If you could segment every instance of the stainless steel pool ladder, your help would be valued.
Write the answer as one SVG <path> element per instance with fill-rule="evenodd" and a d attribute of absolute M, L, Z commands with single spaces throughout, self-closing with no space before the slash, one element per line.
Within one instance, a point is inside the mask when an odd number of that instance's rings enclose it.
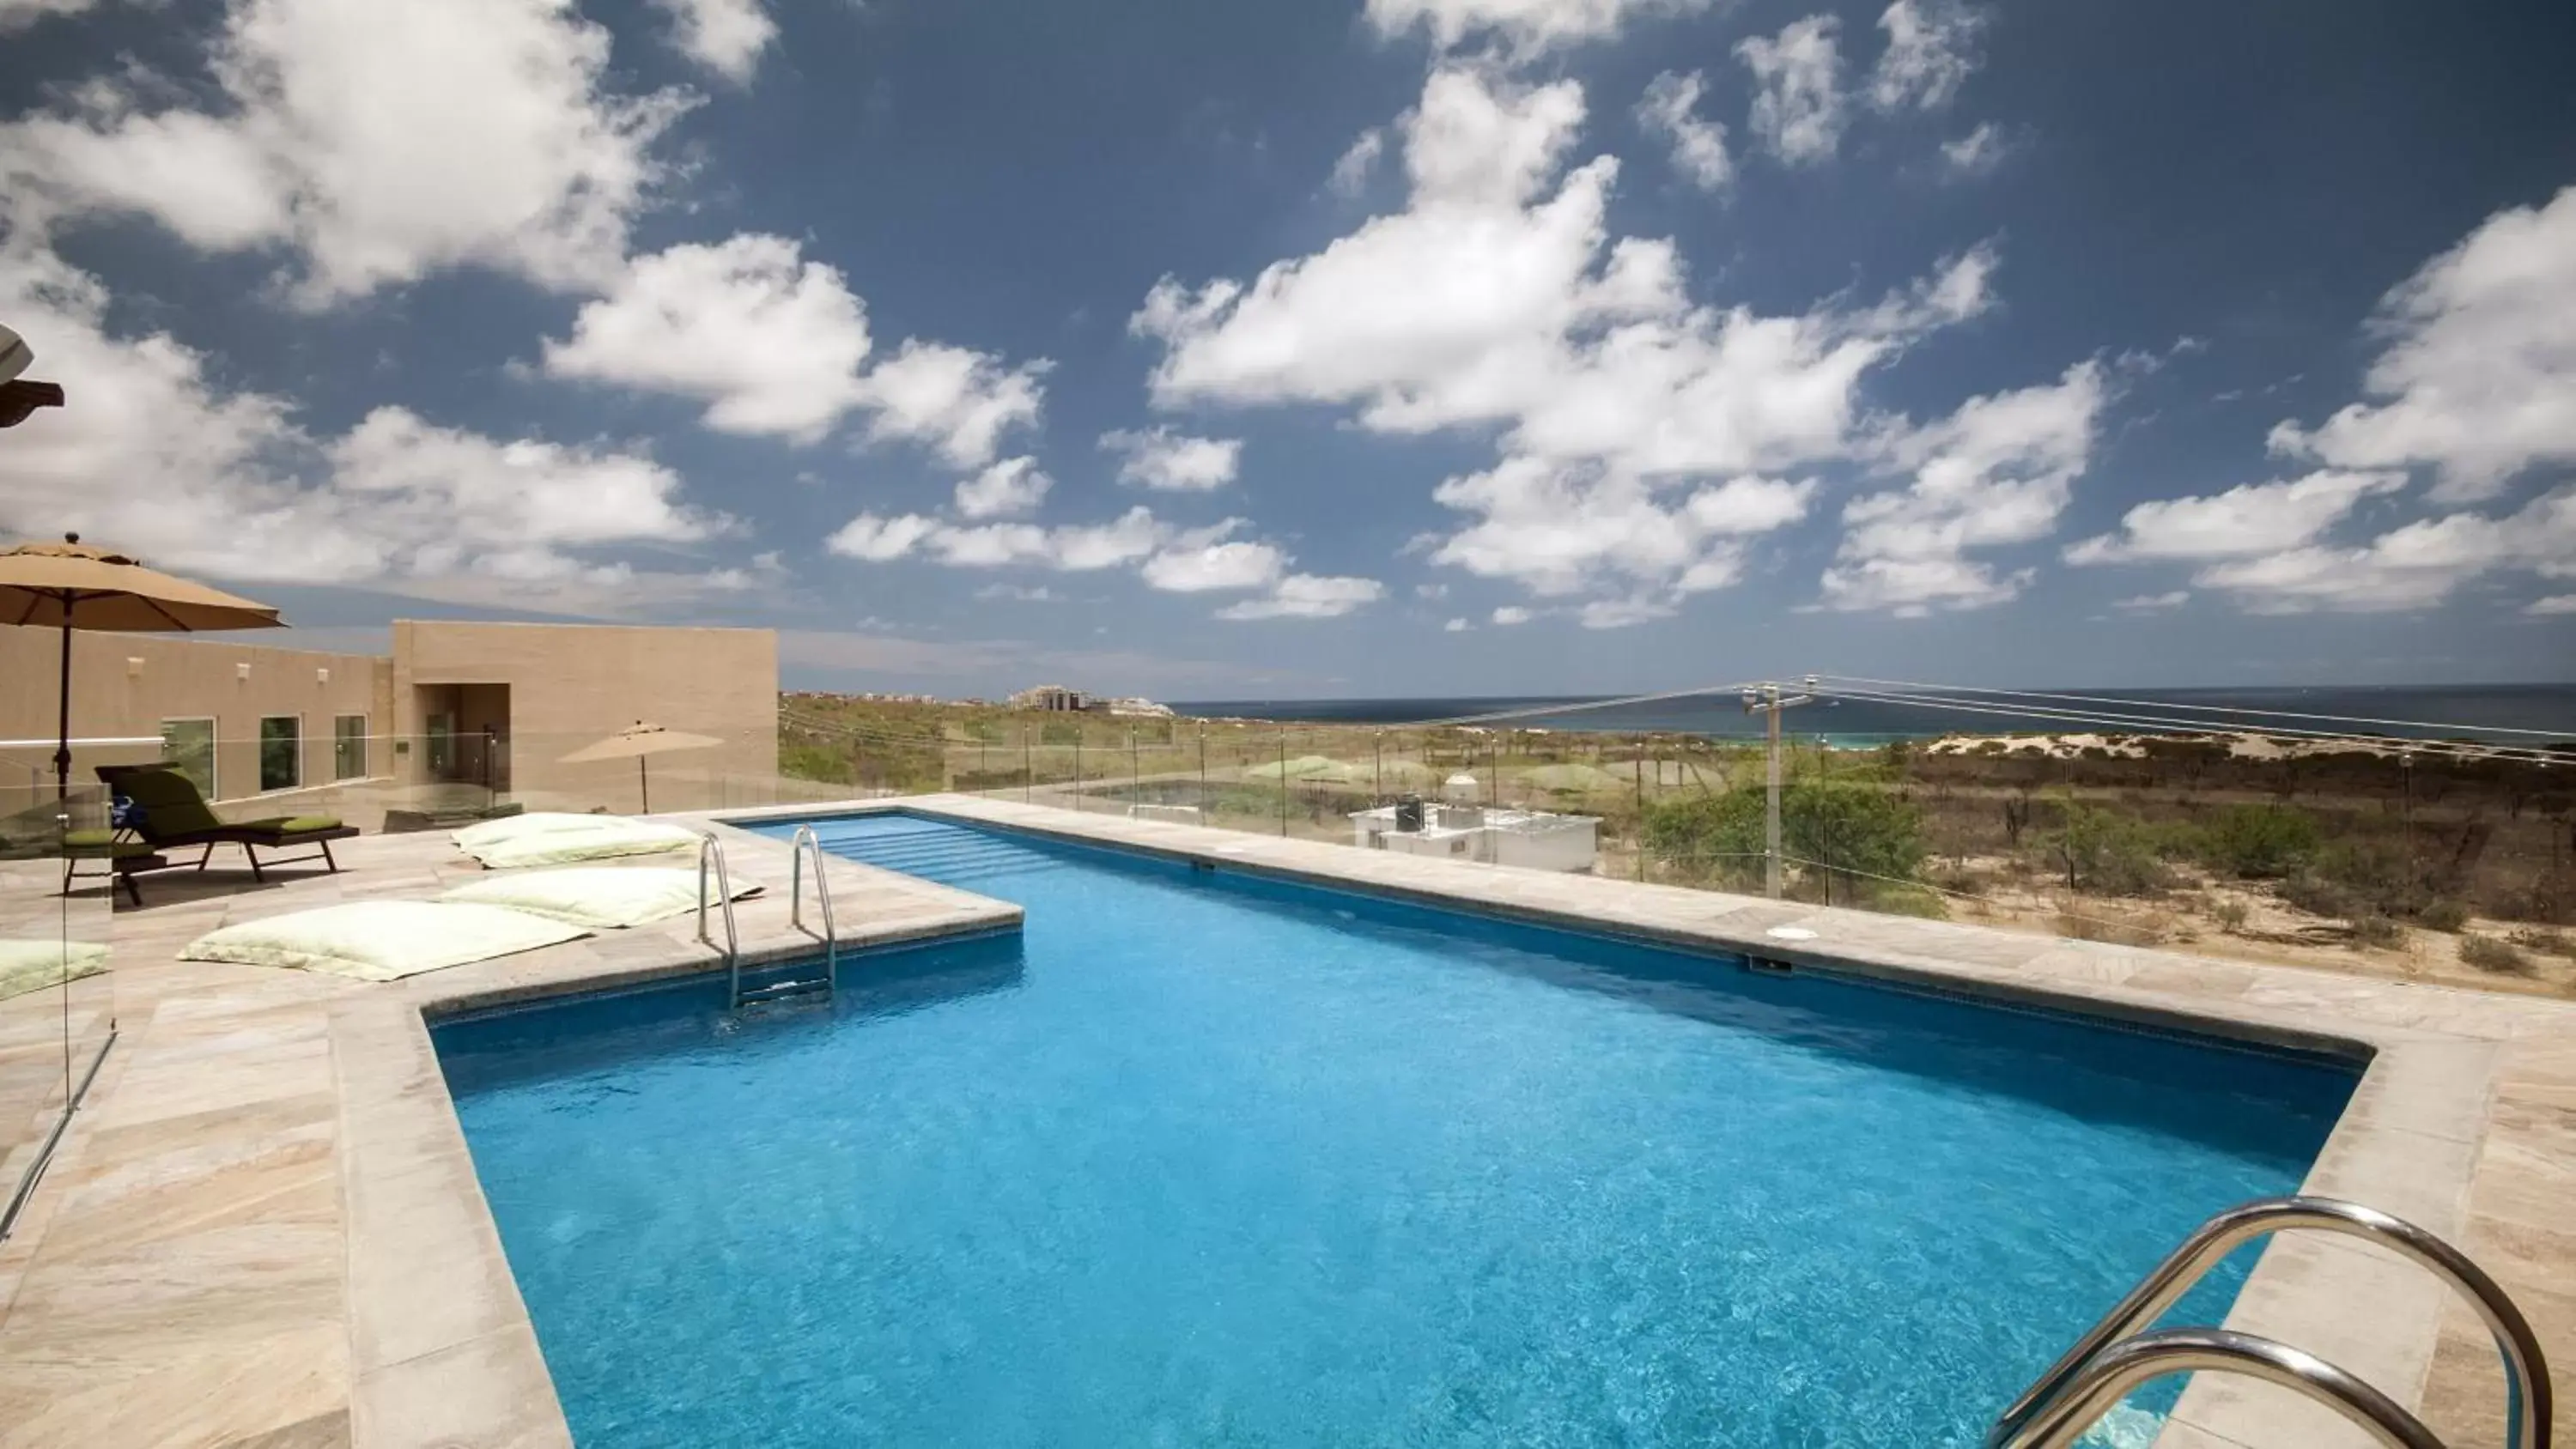
<path fill-rule="evenodd" d="M 2498 1345 L 2507 1381 L 2507 1449 L 2550 1449 L 2553 1397 L 2543 1352 L 2523 1316 L 2493 1279 L 2449 1243 L 2409 1223 L 2366 1206 L 2328 1198 L 2295 1196 L 2255 1200 L 2217 1213 L 2193 1233 L 1999 1417 L 1987 1437 L 1988 1449 L 2061 1449 L 2072 1444 L 2127 1393 L 2154 1378 L 2180 1372 L 2207 1371 L 2260 1377 L 2327 1405 L 2393 1449 L 2446 1449 L 2418 1419 L 2372 1386 L 2310 1353 L 2258 1336 L 2206 1327 L 2141 1332 L 2241 1244 L 2279 1231 L 2303 1228 L 2351 1236 L 2391 1249 L 2430 1269 L 2472 1300 Z"/>
<path fill-rule="evenodd" d="M 791 842 L 791 926 L 823 943 L 826 969 L 822 977 L 778 981 L 746 992 L 742 984 L 742 964 L 726 860 L 720 840 L 711 832 L 702 832 L 698 863 L 698 940 L 723 954 L 727 965 L 729 1009 L 780 1001 L 829 1002 L 837 991 L 837 929 L 819 840 L 811 826 L 799 826 Z M 802 920 L 803 865 L 809 853 L 814 863 L 813 876 L 822 924 L 819 935 Z M 709 865 L 715 878 L 714 898 L 723 920 L 725 939 L 720 947 L 709 930 Z"/>
<path fill-rule="evenodd" d="M 809 936 L 816 935 L 802 921 L 803 866 L 809 855 L 813 863 L 813 878 L 822 925 L 820 936 L 825 952 L 825 989 L 827 995 L 837 990 L 837 933 L 824 856 L 817 834 L 811 824 L 798 826 L 791 840 L 791 926 Z"/>
<path fill-rule="evenodd" d="M 712 832 L 702 832 L 697 861 L 697 937 L 700 942 L 721 951 L 728 967 L 728 1000 L 731 1007 L 740 1006 L 740 949 L 728 873 L 721 843 Z M 720 948 L 709 932 L 709 875 L 711 862 L 716 886 L 714 895 L 721 912 L 725 935 Z"/>

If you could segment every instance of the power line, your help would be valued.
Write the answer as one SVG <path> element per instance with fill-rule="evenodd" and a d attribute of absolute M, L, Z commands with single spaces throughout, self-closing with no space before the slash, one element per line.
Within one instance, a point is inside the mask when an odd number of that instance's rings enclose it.
<path fill-rule="evenodd" d="M 1460 717 L 1386 724 L 1383 728 L 1427 728 L 1467 726 L 1527 718 L 1549 718 L 1586 711 L 1662 702 L 1711 694 L 1737 693 L 1754 686 L 1752 682 L 1741 681 L 1617 698 L 1586 701 L 1582 700 Z"/>
<path fill-rule="evenodd" d="M 2199 734 L 2247 733 L 2326 742 L 2347 742 L 2377 750 L 2394 750 L 2401 753 L 2487 759 L 2510 759 L 2552 763 L 2559 758 L 2546 751 L 2526 747 L 2357 735 L 2284 726 L 2262 728 L 2191 719 L 2064 710 L 2041 706 L 1973 703 L 1939 696 L 1908 695 L 1842 688 L 1824 688 L 1831 697 L 2021 719 L 2039 718 L 2100 726 L 2125 727 L 2133 733 L 2141 726 L 2153 732 Z"/>
<path fill-rule="evenodd" d="M 2569 731 L 2489 725 L 2476 725 L 2273 710 L 2062 693 L 1981 688 L 1878 679 L 1856 676 L 1824 675 L 1819 678 L 1897 689 L 1934 691 L 1939 693 L 2053 700 L 2261 718 L 2296 719 L 2335 723 L 2380 725 L 2411 729 L 2521 735 L 2555 740 L 2567 738 Z"/>

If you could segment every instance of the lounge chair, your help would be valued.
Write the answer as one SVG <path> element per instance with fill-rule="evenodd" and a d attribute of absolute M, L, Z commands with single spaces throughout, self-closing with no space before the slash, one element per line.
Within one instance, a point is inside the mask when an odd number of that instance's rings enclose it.
<path fill-rule="evenodd" d="M 108 862 L 107 878 L 123 888 L 134 905 L 142 905 L 134 878 L 135 874 L 172 867 L 174 863 L 159 854 L 151 844 L 139 839 L 117 839 L 117 832 L 104 829 L 71 830 L 64 839 L 66 895 L 74 881 L 98 876 L 78 870 L 79 861 L 100 860 Z"/>
<path fill-rule="evenodd" d="M 228 823 L 216 816 L 190 781 L 167 766 L 98 766 L 97 776 L 114 793 L 141 806 L 141 818 L 129 830 L 116 832 L 118 837 L 129 836 L 157 852 L 196 846 L 205 847 L 193 868 L 203 871 L 216 845 L 239 844 L 255 880 L 265 882 L 265 865 L 306 863 L 318 859 L 332 872 L 338 870 L 329 843 L 361 834 L 332 816 L 297 816 Z M 188 861 L 166 861 L 158 867 L 118 861 L 115 867 L 132 894 L 132 876 L 140 870 L 183 867 Z M 317 846 L 316 853 L 261 861 L 259 850 L 285 850 L 303 846 Z"/>

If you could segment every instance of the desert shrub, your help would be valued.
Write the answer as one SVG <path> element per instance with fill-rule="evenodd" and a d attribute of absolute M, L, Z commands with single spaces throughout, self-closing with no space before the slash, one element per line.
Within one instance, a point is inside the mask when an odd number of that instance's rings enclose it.
<path fill-rule="evenodd" d="M 2385 948 L 2398 946 L 2404 940 L 2404 931 L 2398 923 L 2388 917 L 2376 914 L 2365 913 L 2354 916 L 2349 925 L 2350 938 L 2355 945 Z"/>
<path fill-rule="evenodd" d="M 1919 810 L 1887 791 L 1847 783 L 1799 781 L 1782 789 L 1783 852 L 1828 876 L 1838 897 L 1848 892 L 1858 901 L 1868 877 L 1913 881 L 1926 853 Z M 1759 870 L 1764 844 L 1765 788 L 1751 785 L 1714 795 L 1681 797 L 1648 805 L 1643 832 L 1649 851 L 1666 859 L 1707 862 L 1714 871 Z"/>
<path fill-rule="evenodd" d="M 2280 898 L 2294 908 L 2314 915 L 2337 918 L 2346 918 L 2356 913 L 2353 898 L 2344 888 L 2315 876 L 2302 874 L 2281 882 L 2277 888 Z"/>
<path fill-rule="evenodd" d="M 1882 886 L 1875 890 L 1865 892 L 1860 903 L 1867 909 L 1880 912 L 1936 920 L 1947 919 L 1949 914 L 1948 902 L 1935 891 L 1920 887 Z"/>
<path fill-rule="evenodd" d="M 2233 805 L 2218 812 L 2198 835 L 2202 859 L 2213 868 L 2244 878 L 2276 878 L 2289 875 L 2317 854 L 2321 838 L 2315 820 L 2305 812 L 2278 805 Z"/>
<path fill-rule="evenodd" d="M 2458 901 L 2446 900 L 2433 900 L 2416 913 L 2417 924 L 2431 930 L 2454 934 L 2458 933 L 2465 927 L 2470 914 L 2467 908 Z"/>
<path fill-rule="evenodd" d="M 2172 875 L 2160 856 L 2156 834 L 2134 816 L 2069 801 L 2056 847 L 2071 887 L 2110 895 L 2147 896 L 2161 893 L 2172 885 Z"/>
<path fill-rule="evenodd" d="M 2460 939 L 2459 954 L 2463 963 L 2476 969 L 2509 974 L 2529 974 L 2531 964 L 2516 947 L 2502 940 L 2480 935 L 2465 935 Z"/>
<path fill-rule="evenodd" d="M 2232 898 L 2218 900 L 2211 908 L 2210 914 L 2224 932 L 2234 933 L 2243 929 L 2249 918 L 2249 909 L 2243 901 Z"/>
<path fill-rule="evenodd" d="M 2055 919 L 2055 930 L 2059 935 L 2071 939 L 2141 947 L 2159 945 L 2167 939 L 2169 923 L 2160 918 L 2136 921 L 2117 920 L 2062 911 Z"/>
<path fill-rule="evenodd" d="M 778 760 L 779 772 L 783 777 L 838 784 L 852 784 L 857 781 L 853 762 L 846 750 L 808 743 L 794 743 L 781 746 Z"/>
<path fill-rule="evenodd" d="M 2511 933 L 2508 939 L 2515 947 L 2551 955 L 2576 958 L 2576 939 L 2561 932 L 2536 928 L 2524 928 Z"/>
<path fill-rule="evenodd" d="M 2401 856 L 2395 848 L 2379 842 L 2340 839 L 2317 849 L 2308 867 L 2311 872 L 2350 891 L 2362 899 L 2388 910 L 2409 904 L 2412 893 Z"/>

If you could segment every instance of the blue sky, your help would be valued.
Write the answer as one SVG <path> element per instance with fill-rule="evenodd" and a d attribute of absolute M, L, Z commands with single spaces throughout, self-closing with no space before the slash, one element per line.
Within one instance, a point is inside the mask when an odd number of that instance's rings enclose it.
<path fill-rule="evenodd" d="M 2415 4 L 1722 4 L 1709 0 L 1361 0 L 1252 6 L 1113 0 L 1038 5 L 872 0 L 0 0 L 0 309 L 74 401 L 0 437 L 0 535 L 79 530 L 277 602 L 319 642 L 371 644 L 391 617 L 451 614 L 774 625 L 792 683 L 986 694 L 1042 679 L 1174 697 L 1622 691 L 1818 669 L 1995 685 L 2568 680 L 2576 632 L 2576 12 L 2550 4 L 2481 7 L 2475 26 Z"/>

